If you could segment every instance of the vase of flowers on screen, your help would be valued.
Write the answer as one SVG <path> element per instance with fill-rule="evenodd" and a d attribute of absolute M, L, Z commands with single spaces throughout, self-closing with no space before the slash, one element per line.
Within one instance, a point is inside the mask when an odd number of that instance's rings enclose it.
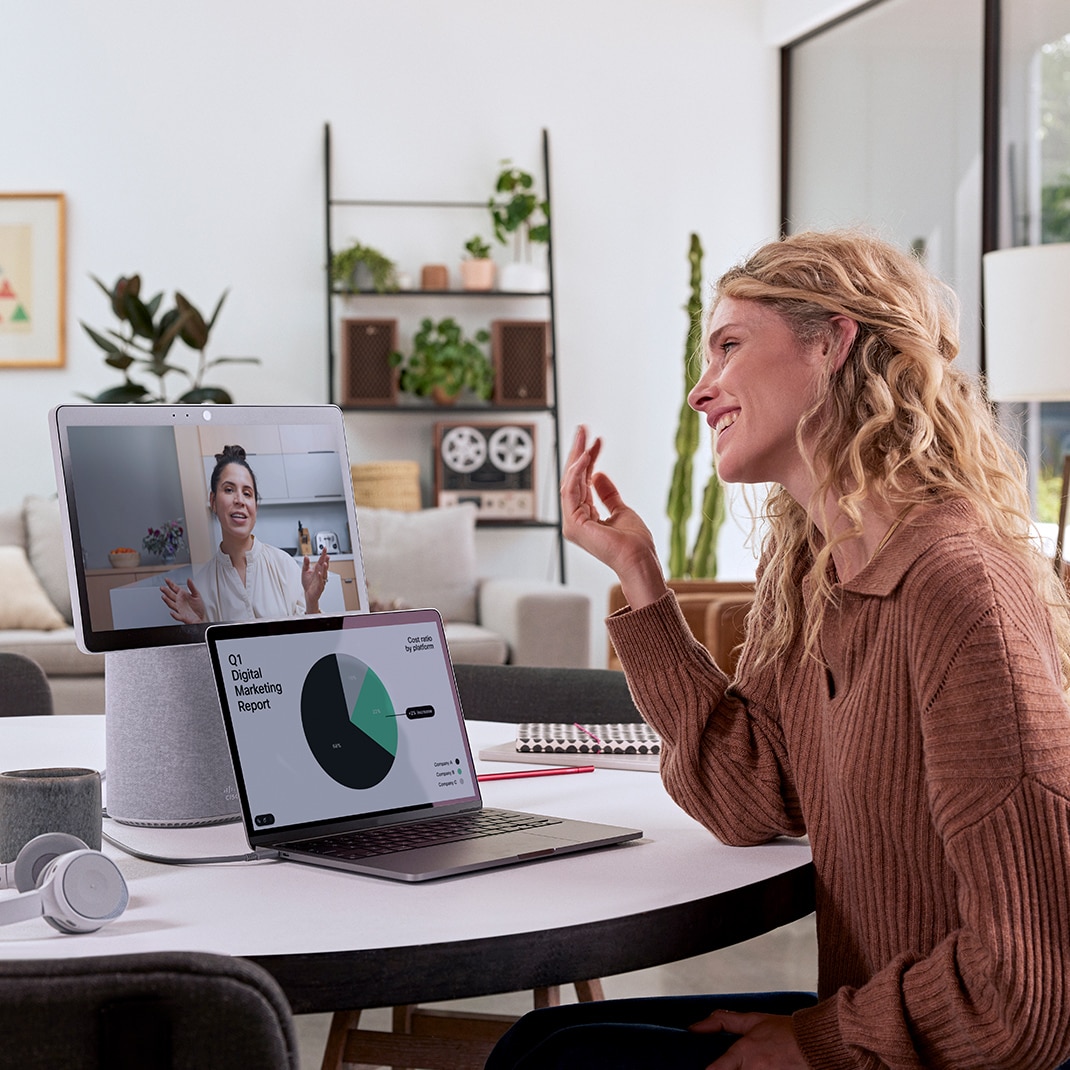
<path fill-rule="evenodd" d="M 183 523 L 183 518 L 178 518 L 172 521 L 166 521 L 158 527 L 149 527 L 142 541 L 143 548 L 149 553 L 162 559 L 165 565 L 174 564 L 178 554 L 186 546 Z"/>

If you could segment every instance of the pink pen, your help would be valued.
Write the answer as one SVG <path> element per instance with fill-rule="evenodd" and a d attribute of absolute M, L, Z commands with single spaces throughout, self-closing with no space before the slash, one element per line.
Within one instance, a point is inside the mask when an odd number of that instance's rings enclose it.
<path fill-rule="evenodd" d="M 594 766 L 578 766 L 574 767 L 558 767 L 547 769 L 495 773 L 478 775 L 476 779 L 481 782 L 546 776 L 594 772 Z"/>

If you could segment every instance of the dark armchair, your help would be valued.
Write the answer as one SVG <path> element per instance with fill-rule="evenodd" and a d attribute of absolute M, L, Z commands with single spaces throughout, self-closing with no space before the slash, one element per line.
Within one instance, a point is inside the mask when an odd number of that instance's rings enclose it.
<path fill-rule="evenodd" d="M 298 1070 L 298 1056 L 290 1008 L 277 984 L 261 967 L 242 959 L 208 953 L 164 952 L 129 955 L 0 962 L 0 1027 L 6 1064 L 24 1070 L 233 1070 L 239 1066 L 260 1070 Z"/>

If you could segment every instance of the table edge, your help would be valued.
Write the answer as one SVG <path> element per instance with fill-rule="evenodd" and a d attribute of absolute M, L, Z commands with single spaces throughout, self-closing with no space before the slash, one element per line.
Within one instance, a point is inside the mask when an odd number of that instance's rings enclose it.
<path fill-rule="evenodd" d="M 414 946 L 282 955 L 246 956 L 273 974 L 297 1014 L 458 999 L 608 977 L 695 956 L 755 937 L 813 913 L 815 902 L 814 864 L 808 861 L 788 870 L 740 887 L 674 905 L 592 923 L 490 937 Z"/>

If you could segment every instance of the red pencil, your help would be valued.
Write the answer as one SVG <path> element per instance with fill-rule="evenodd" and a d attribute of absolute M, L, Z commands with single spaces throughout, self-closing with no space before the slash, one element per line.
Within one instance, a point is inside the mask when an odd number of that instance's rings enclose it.
<path fill-rule="evenodd" d="M 547 769 L 496 773 L 478 775 L 476 779 L 480 782 L 567 774 L 584 773 L 594 772 L 595 766 L 577 766 L 575 767 L 558 767 Z"/>

